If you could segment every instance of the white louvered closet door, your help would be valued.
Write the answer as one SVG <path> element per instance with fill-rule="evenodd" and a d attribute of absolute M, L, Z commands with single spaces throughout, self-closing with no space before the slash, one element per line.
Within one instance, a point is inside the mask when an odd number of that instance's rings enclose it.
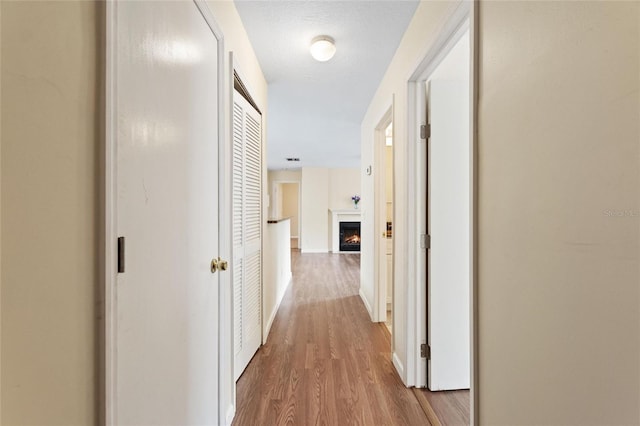
<path fill-rule="evenodd" d="M 238 379 L 259 347 L 262 339 L 261 290 L 262 267 L 261 262 L 262 163 L 261 140 L 261 115 L 238 92 L 234 91 L 233 126 L 233 284 L 234 310 L 234 379 Z"/>

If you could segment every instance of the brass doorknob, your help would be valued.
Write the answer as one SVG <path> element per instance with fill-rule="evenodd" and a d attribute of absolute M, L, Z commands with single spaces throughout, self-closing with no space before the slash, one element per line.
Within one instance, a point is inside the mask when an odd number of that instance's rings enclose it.
<path fill-rule="evenodd" d="M 218 259 L 218 266 L 221 271 L 226 271 L 228 268 L 228 262 L 219 258 Z"/>
<path fill-rule="evenodd" d="M 215 257 L 211 262 L 211 267 L 210 265 L 211 273 L 216 273 L 220 267 L 218 258 L 217 260 Z"/>

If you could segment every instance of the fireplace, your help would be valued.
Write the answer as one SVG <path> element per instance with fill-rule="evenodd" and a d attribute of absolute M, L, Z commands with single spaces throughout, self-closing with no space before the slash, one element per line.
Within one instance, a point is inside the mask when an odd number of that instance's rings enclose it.
<path fill-rule="evenodd" d="M 360 222 L 339 222 L 339 247 L 340 251 L 360 251 Z"/>

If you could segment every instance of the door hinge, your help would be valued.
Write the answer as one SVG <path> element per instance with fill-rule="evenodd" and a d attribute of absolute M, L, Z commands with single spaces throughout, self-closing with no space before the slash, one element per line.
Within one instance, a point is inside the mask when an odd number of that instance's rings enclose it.
<path fill-rule="evenodd" d="M 117 272 L 120 273 L 124 273 L 125 271 L 125 237 L 118 237 L 117 242 Z"/>
<path fill-rule="evenodd" d="M 431 128 L 430 124 L 420 125 L 420 138 L 425 140 L 429 138 L 430 138 L 431 132 Z"/>
<path fill-rule="evenodd" d="M 430 235 L 425 234 L 421 234 L 420 237 L 420 247 L 423 249 L 430 249 L 431 243 Z"/>
<path fill-rule="evenodd" d="M 428 344 L 424 343 L 423 342 L 420 346 L 420 352 L 421 358 L 425 358 L 428 360 L 430 360 L 430 347 Z"/>

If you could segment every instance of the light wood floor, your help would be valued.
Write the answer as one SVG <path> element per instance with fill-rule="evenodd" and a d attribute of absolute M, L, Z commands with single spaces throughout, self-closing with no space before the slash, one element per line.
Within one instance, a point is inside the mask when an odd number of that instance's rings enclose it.
<path fill-rule="evenodd" d="M 389 335 L 383 324 L 371 322 L 364 306 L 358 295 L 360 255 L 304 254 L 294 251 L 292 255 L 293 280 L 283 300 L 270 332 L 267 344 L 260 348 L 237 383 L 237 408 L 233 425 L 432 425 L 422 407 L 426 400 L 420 401 L 414 392 L 403 385 L 391 362 Z"/>

